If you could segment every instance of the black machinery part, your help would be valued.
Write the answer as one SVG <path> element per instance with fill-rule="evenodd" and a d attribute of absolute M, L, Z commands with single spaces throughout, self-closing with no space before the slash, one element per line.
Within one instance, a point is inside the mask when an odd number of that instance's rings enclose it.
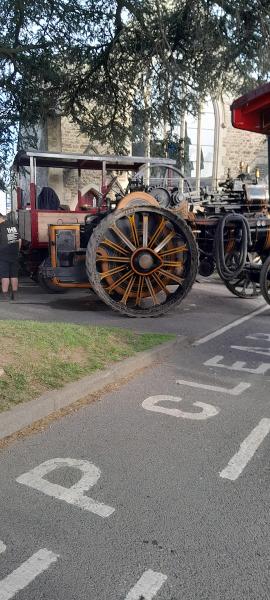
<path fill-rule="evenodd" d="M 270 255 L 265 261 L 261 269 L 260 278 L 260 285 L 262 294 L 265 300 L 269 305 L 270 303 Z"/>
<path fill-rule="evenodd" d="M 251 238 L 250 227 L 248 221 L 244 215 L 238 214 L 225 214 L 220 220 L 216 230 L 214 244 L 215 258 L 217 270 L 222 280 L 227 281 L 234 279 L 240 275 L 245 266 L 249 247 L 251 246 Z M 225 228 L 234 224 L 238 225 L 241 235 L 238 259 L 236 264 L 235 262 L 231 264 L 226 261 L 225 251 L 224 234 Z"/>
<path fill-rule="evenodd" d="M 48 292 L 52 294 L 53 293 L 65 293 L 67 289 L 59 287 L 51 280 L 55 277 L 55 273 L 51 265 L 50 257 L 48 257 L 40 264 L 38 272 L 38 281 L 43 288 Z"/>

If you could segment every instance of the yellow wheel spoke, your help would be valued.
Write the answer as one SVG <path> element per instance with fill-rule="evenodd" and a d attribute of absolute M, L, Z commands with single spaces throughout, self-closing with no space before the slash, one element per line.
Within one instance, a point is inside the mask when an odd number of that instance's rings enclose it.
<path fill-rule="evenodd" d="M 172 267 L 183 268 L 183 261 L 163 261 L 163 266 L 166 267 Z"/>
<path fill-rule="evenodd" d="M 168 279 L 170 279 L 180 284 L 182 284 L 184 280 L 184 278 L 183 278 L 171 273 L 171 272 L 160 269 L 159 272 L 161 274 Z"/>
<path fill-rule="evenodd" d="M 187 252 L 188 250 L 187 246 L 183 245 L 183 246 L 176 247 L 166 251 L 160 253 L 161 258 L 162 257 L 171 255 L 182 252 Z"/>
<path fill-rule="evenodd" d="M 129 295 L 135 282 L 136 278 L 136 276 L 134 276 L 130 278 L 128 285 L 124 294 L 120 302 L 126 305 Z"/>
<path fill-rule="evenodd" d="M 158 252 L 171 241 L 175 236 L 176 235 L 175 232 L 170 232 L 158 245 L 154 250 L 155 253 L 160 253 Z"/>
<path fill-rule="evenodd" d="M 107 288 L 106 288 L 109 294 L 119 285 L 128 279 L 133 276 L 133 274 L 131 270 L 128 270 L 130 271 L 121 277 Z"/>
<path fill-rule="evenodd" d="M 115 223 L 111 228 L 114 232 L 124 243 L 132 252 L 136 250 L 136 247 L 117 226 Z"/>
<path fill-rule="evenodd" d="M 157 305 L 158 303 L 156 295 L 151 281 L 149 277 L 145 277 L 145 280 L 149 291 L 153 301 L 154 305 Z"/>
<path fill-rule="evenodd" d="M 111 276 L 118 273 L 124 271 L 122 270 L 126 270 L 126 266 L 124 264 L 123 266 L 119 266 L 106 271 L 101 274 L 100 275 L 100 280 L 104 280 L 103 279 Z"/>
<path fill-rule="evenodd" d="M 149 220 L 148 215 L 143 215 L 143 246 L 146 247 L 147 247 L 148 241 L 148 222 Z"/>
<path fill-rule="evenodd" d="M 106 238 L 103 241 L 102 239 L 101 245 L 103 245 L 107 246 L 112 249 L 120 253 L 120 254 L 127 255 L 129 254 L 128 250 L 127 250 L 121 246 Z"/>
<path fill-rule="evenodd" d="M 139 280 L 137 292 L 136 301 L 136 305 L 139 306 L 140 306 L 141 299 L 142 295 L 143 285 L 144 285 L 144 281 L 142 276 L 139 276 Z"/>
<path fill-rule="evenodd" d="M 160 234 L 163 230 L 166 224 L 165 220 L 163 217 L 160 223 L 150 240 L 148 246 L 150 248 L 152 248 L 153 245 L 157 239 Z"/>
<path fill-rule="evenodd" d="M 102 262 L 106 263 L 106 262 L 125 263 L 130 263 L 130 259 L 129 257 L 115 256 L 110 256 L 106 254 L 107 255 L 99 256 L 96 258 L 96 262 Z"/>
<path fill-rule="evenodd" d="M 139 245 L 139 241 L 138 234 L 135 221 L 135 215 L 133 215 L 128 217 L 132 233 L 133 237 L 133 240 L 136 247 L 140 246 Z"/>
<path fill-rule="evenodd" d="M 153 273 L 152 276 L 161 289 L 165 292 L 167 296 L 169 295 L 169 291 L 167 289 L 165 285 L 157 273 Z"/>

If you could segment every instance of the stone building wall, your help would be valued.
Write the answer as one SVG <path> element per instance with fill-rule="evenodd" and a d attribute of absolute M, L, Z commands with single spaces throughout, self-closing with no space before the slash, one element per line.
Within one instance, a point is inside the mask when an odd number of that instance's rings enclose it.
<path fill-rule="evenodd" d="M 88 136 L 80 131 L 79 127 L 67 118 L 62 118 L 61 122 L 62 152 L 67 153 L 90 154 L 104 153 L 104 151 L 100 145 L 96 144 L 91 144 Z M 77 171 L 73 170 L 64 170 L 64 177 L 65 203 L 70 205 L 74 209 L 77 203 L 78 183 L 78 178 Z M 81 181 L 80 185 L 83 196 L 89 187 L 93 187 L 100 191 L 101 185 L 101 172 L 81 170 Z"/>
<path fill-rule="evenodd" d="M 253 171 L 257 166 L 262 167 L 263 163 L 266 167 L 267 161 L 267 151 L 266 136 L 246 131 L 242 131 L 234 128 L 231 123 L 231 116 L 230 105 L 233 101 L 227 97 L 223 102 L 219 101 L 220 121 L 220 139 L 218 157 L 219 164 L 218 173 L 221 179 L 225 177 L 230 167 L 232 176 L 236 176 L 239 172 L 239 165 L 242 160 L 245 166 L 249 165 Z"/>
<path fill-rule="evenodd" d="M 230 106 L 232 102 L 231 98 L 227 97 L 217 102 L 216 125 L 216 158 L 215 181 L 223 181 L 230 167 L 232 177 L 239 173 L 239 165 L 241 161 L 250 166 L 252 171 L 258 166 L 263 175 L 267 175 L 267 149 L 266 136 L 239 130 L 232 128 Z M 48 151 L 83 154 L 109 154 L 113 152 L 97 143 L 91 143 L 88 136 L 80 132 L 79 128 L 69 118 L 60 118 L 54 119 L 48 119 L 47 128 Z M 61 203 L 69 205 L 73 211 L 77 205 L 78 183 L 77 170 L 49 169 L 48 178 L 48 184 L 58 193 Z M 100 191 L 101 185 L 101 172 L 91 172 L 82 170 L 80 187 L 83 196 L 91 186 Z M 127 183 L 127 174 L 119 178 L 124 188 Z"/>
<path fill-rule="evenodd" d="M 68 118 L 48 119 L 47 125 L 48 145 L 48 151 L 57 151 L 57 152 L 94 155 L 113 154 L 112 150 L 103 146 L 98 143 L 91 143 L 88 136 L 80 131 L 79 127 Z M 69 205 L 73 211 L 77 205 L 78 193 L 78 175 L 76 170 L 70 169 L 49 169 L 49 185 L 54 188 L 58 195 L 62 204 Z M 82 169 L 81 174 L 80 189 L 83 196 L 91 187 L 101 192 L 101 171 L 90 171 Z M 128 182 L 126 172 L 119 176 L 119 180 L 124 189 Z"/>

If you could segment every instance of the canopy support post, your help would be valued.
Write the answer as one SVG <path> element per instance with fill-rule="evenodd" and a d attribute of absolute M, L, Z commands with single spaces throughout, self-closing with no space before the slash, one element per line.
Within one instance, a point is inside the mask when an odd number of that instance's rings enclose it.
<path fill-rule="evenodd" d="M 270 198 L 270 135 L 267 136 L 268 152 L 268 184 L 269 200 Z"/>

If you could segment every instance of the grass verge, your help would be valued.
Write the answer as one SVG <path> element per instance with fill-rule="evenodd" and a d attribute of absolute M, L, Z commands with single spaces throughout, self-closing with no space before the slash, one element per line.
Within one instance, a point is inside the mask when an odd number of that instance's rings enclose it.
<path fill-rule="evenodd" d="M 4 375 L 0 377 L 0 412 L 6 410 L 19 403 L 33 399 L 47 390 L 59 388 L 69 382 L 74 381 L 99 369 L 104 368 L 111 363 L 131 356 L 138 352 L 149 349 L 161 343 L 174 339 L 173 335 L 147 333 L 143 334 L 137 334 L 132 331 L 112 328 L 85 326 L 62 323 L 39 323 L 32 321 L 0 321 L 0 368 L 4 368 Z"/>

